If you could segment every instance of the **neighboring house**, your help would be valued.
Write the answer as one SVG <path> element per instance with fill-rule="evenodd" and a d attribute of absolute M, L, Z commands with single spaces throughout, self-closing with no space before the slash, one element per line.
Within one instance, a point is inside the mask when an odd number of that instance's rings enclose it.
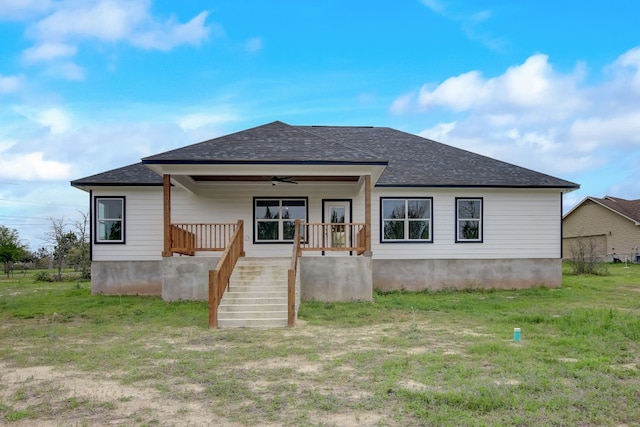
<path fill-rule="evenodd" d="M 640 262 L 639 252 L 640 238 L 640 199 L 630 200 L 608 196 L 603 198 L 587 197 L 570 210 L 563 218 L 563 257 L 569 259 L 573 258 L 581 248 L 598 260 L 605 261 L 613 261 L 615 255 L 619 260 L 626 261 Z"/>
<path fill-rule="evenodd" d="M 301 254 L 298 271 L 302 298 L 325 300 L 371 299 L 373 290 L 437 290 L 441 289 L 555 287 L 561 286 L 562 196 L 580 185 L 393 129 L 381 127 L 294 126 L 275 122 L 144 158 L 142 162 L 73 181 L 71 185 L 89 193 L 91 215 L 92 291 L 101 294 L 162 294 L 164 299 L 207 299 L 207 272 L 215 267 L 232 234 L 240 228 L 245 257 L 291 258 L 296 219 L 301 220 Z"/>

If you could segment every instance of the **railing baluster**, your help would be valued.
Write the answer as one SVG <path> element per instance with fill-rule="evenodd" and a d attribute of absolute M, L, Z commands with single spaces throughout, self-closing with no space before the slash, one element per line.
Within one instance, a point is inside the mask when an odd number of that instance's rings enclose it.
<path fill-rule="evenodd" d="M 195 251 L 224 251 L 231 241 L 231 237 L 235 232 L 237 225 L 228 223 L 220 224 L 186 223 L 171 223 L 170 234 L 169 233 L 171 251 L 176 253 L 193 255 Z"/>
<path fill-rule="evenodd" d="M 301 223 L 301 227 L 304 227 L 304 233 L 299 231 L 300 239 L 299 246 L 301 251 L 355 251 L 359 254 L 364 252 L 366 244 L 366 225 L 362 223 Z M 224 251 L 234 240 L 238 225 L 230 223 L 205 224 L 201 223 L 179 223 L 171 225 L 170 237 L 171 241 L 171 251 L 176 253 L 193 255 L 197 251 Z"/>

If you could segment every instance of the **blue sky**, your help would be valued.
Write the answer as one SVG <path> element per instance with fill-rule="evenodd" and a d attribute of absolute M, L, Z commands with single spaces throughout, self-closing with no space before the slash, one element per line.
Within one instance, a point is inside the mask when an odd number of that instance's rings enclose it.
<path fill-rule="evenodd" d="M 141 157 L 276 120 L 295 125 L 363 125 L 388 126 L 579 183 L 582 189 L 565 195 L 566 210 L 586 196 L 640 198 L 640 25 L 640 3 L 633 0 L 506 1 L 502 0 L 297 1 L 95 0 L 3 0 L 0 10 L 0 166 L 0 224 L 17 229 L 23 242 L 34 248 L 47 245 L 42 239 L 50 227 L 50 217 L 77 220 L 81 211 L 88 211 L 88 194 L 69 186 L 69 181 L 139 161 Z"/>

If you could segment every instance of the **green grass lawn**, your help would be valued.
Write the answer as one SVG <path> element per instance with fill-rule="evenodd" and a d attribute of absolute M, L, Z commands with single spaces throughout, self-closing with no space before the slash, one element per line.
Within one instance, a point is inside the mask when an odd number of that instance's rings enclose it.
<path fill-rule="evenodd" d="M 322 426 L 367 425 L 383 426 L 432 425 L 640 425 L 640 265 L 609 265 L 607 276 L 575 276 L 565 273 L 562 289 L 420 293 L 395 292 L 375 295 L 372 303 L 303 303 L 296 329 L 207 330 L 207 302 L 163 302 L 160 298 L 148 297 L 91 295 L 88 282 L 34 283 L 31 275 L 0 279 L 0 424 L 49 422 L 53 425 L 263 425 Z M 521 342 L 513 341 L 513 329 L 521 328 Z"/>

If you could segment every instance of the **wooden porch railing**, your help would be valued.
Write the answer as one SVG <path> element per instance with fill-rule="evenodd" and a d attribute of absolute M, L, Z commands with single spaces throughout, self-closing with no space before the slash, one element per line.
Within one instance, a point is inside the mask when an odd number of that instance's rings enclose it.
<path fill-rule="evenodd" d="M 299 240 L 300 244 L 300 251 L 355 251 L 360 255 L 366 251 L 366 225 L 363 223 L 302 223 L 301 227 Z"/>
<path fill-rule="evenodd" d="M 295 224 L 294 241 L 292 250 L 291 263 L 288 272 L 288 326 L 291 327 L 295 326 L 296 314 L 296 283 L 298 259 L 301 255 L 300 246 L 300 240 L 301 220 L 295 220 Z"/>
<path fill-rule="evenodd" d="M 360 229 L 357 233 L 356 237 L 357 255 L 361 255 L 365 253 L 370 248 L 367 248 L 367 227 L 365 226 Z"/>
<path fill-rule="evenodd" d="M 176 224 L 171 224 L 170 242 L 170 248 L 171 252 L 185 255 L 194 255 L 196 251 L 224 251 L 231 241 L 233 236 L 237 229 L 237 224 L 233 223 L 205 224 L 201 223 L 180 223 Z"/>
<path fill-rule="evenodd" d="M 218 307 L 225 291 L 228 286 L 230 277 L 237 262 L 238 258 L 245 255 L 244 251 L 243 240 L 244 235 L 243 226 L 243 221 L 239 220 L 231 237 L 229 246 L 224 251 L 215 269 L 209 272 L 209 328 L 216 329 L 218 322 Z"/>

